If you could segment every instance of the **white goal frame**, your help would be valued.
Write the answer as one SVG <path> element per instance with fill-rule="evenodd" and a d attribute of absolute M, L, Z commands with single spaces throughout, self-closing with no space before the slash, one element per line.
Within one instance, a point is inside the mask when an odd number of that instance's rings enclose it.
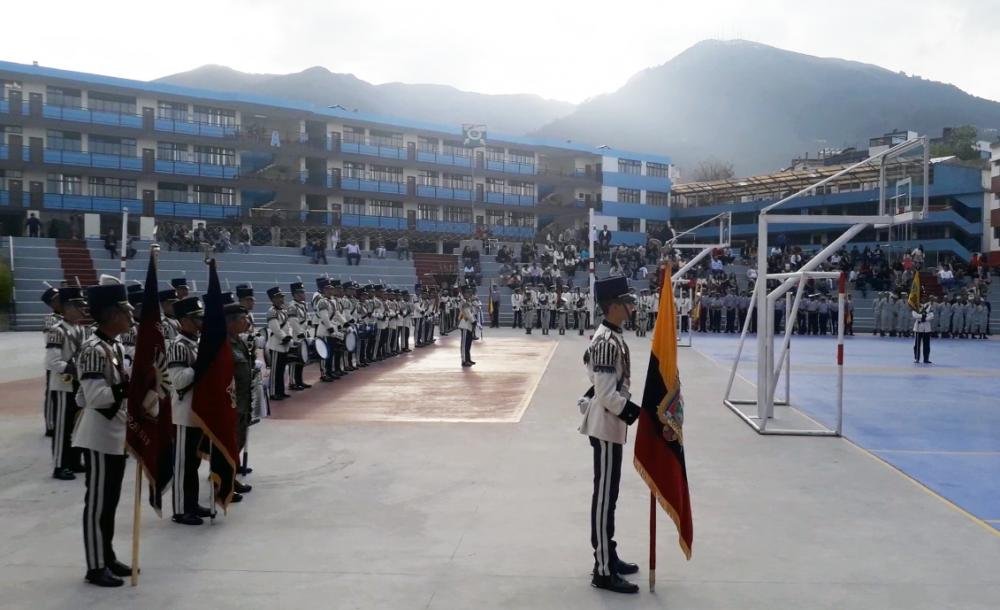
<path fill-rule="evenodd" d="M 757 263 L 758 276 L 725 393 L 723 403 L 760 434 L 810 436 L 841 436 L 843 428 L 843 350 L 845 279 L 840 272 L 821 272 L 816 269 L 844 245 L 868 227 L 882 228 L 921 220 L 926 217 L 929 199 L 929 142 L 925 135 L 899 144 L 843 169 L 762 209 L 758 218 Z M 817 424 L 816 428 L 769 428 L 768 423 L 774 416 L 774 405 L 791 407 L 790 393 L 790 343 L 792 326 L 788 323 L 797 311 L 806 281 L 811 277 L 838 277 L 838 371 L 837 422 L 833 430 Z M 875 164 L 879 165 L 879 206 L 877 215 L 770 214 L 772 210 L 804 195 L 815 193 L 817 189 L 834 180 L 857 169 Z M 819 252 L 796 272 L 768 274 L 768 230 L 771 223 L 799 224 L 852 225 L 849 229 Z M 887 210 L 886 162 L 922 147 L 923 176 L 922 205 L 920 210 Z M 757 316 L 757 363 L 756 400 L 737 400 L 730 396 L 754 308 Z M 774 349 L 774 303 L 798 285 L 795 303 L 789 303 L 785 310 L 786 322 L 781 354 L 776 363 Z M 776 400 L 775 393 L 783 367 L 785 371 L 785 400 Z M 770 279 L 783 281 L 778 287 L 768 293 L 766 282 Z M 755 416 L 744 412 L 740 407 L 757 407 Z"/>

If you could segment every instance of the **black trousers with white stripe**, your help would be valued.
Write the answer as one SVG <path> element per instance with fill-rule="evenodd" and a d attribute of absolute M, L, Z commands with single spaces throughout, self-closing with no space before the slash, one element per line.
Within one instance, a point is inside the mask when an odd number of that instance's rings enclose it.
<path fill-rule="evenodd" d="M 460 329 L 461 343 L 460 344 L 462 363 L 471 362 L 471 348 L 474 336 L 474 332 L 470 330 Z"/>
<path fill-rule="evenodd" d="M 614 538 L 615 528 L 615 510 L 619 492 L 623 445 L 590 437 L 590 443 L 593 449 L 594 463 L 594 482 L 591 509 L 591 543 L 594 553 L 596 574 L 607 576 L 614 573 L 618 560 Z"/>
<path fill-rule="evenodd" d="M 52 447 L 53 465 L 55 469 L 77 467 L 80 462 L 80 450 L 72 447 L 72 433 L 79 410 L 76 404 L 73 392 L 51 391 L 49 401 L 53 408 L 54 432 L 52 439 Z"/>
<path fill-rule="evenodd" d="M 85 449 L 84 456 L 86 471 L 86 491 L 83 521 L 84 544 L 88 570 L 103 568 L 116 559 L 112 544 L 114 532 L 116 510 L 119 502 L 124 474 L 126 459 L 124 454 L 109 454 Z"/>
<path fill-rule="evenodd" d="M 53 433 L 54 431 L 54 409 L 51 400 L 51 392 L 50 387 L 51 371 L 46 370 L 45 377 L 45 387 L 43 403 L 43 411 L 45 423 L 45 428 L 46 434 Z"/>
<path fill-rule="evenodd" d="M 272 397 L 286 394 L 285 375 L 285 369 L 287 365 L 287 353 L 271 350 L 270 396 Z"/>
<path fill-rule="evenodd" d="M 195 513 L 198 505 L 199 486 L 198 471 L 201 459 L 198 452 L 204 434 L 200 428 L 181 425 L 176 425 L 176 437 L 174 449 L 173 510 L 175 515 L 191 514 Z"/>

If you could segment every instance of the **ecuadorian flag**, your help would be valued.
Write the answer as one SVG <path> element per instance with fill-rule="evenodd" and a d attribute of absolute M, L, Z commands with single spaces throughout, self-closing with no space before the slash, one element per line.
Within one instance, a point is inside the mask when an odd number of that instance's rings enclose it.
<path fill-rule="evenodd" d="M 670 267 L 666 267 L 662 281 L 658 315 L 653 333 L 652 343 L 635 444 L 634 465 L 662 508 L 668 513 L 678 529 L 680 546 L 686 557 L 690 560 L 693 542 L 693 525 L 685 461 L 683 428 L 684 412 L 677 362 L 676 316 Z"/>

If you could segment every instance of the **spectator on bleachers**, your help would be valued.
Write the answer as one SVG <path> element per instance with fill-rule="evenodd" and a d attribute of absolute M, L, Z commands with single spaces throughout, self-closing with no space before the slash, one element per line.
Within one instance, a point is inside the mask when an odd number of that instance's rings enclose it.
<path fill-rule="evenodd" d="M 317 238 L 312 243 L 312 264 L 318 264 L 321 262 L 324 264 L 328 264 L 325 246 L 325 239 Z"/>
<path fill-rule="evenodd" d="M 405 254 L 406 260 L 410 260 L 410 253 L 408 239 L 405 235 L 397 239 L 396 249 L 397 255 L 397 260 L 402 260 Z"/>
<path fill-rule="evenodd" d="M 249 254 L 250 250 L 251 240 L 251 236 L 249 231 L 245 226 L 241 231 L 239 240 L 241 253 L 245 254 Z"/>
<path fill-rule="evenodd" d="M 360 265 L 361 252 L 356 239 L 353 238 L 348 241 L 346 248 L 346 253 L 347 261 L 349 266 L 352 264 L 356 266 Z"/>
<path fill-rule="evenodd" d="M 30 212 L 25 224 L 28 232 L 28 236 L 35 238 L 39 237 L 42 223 L 34 212 Z"/>
<path fill-rule="evenodd" d="M 118 243 L 115 231 L 112 227 L 106 234 L 104 240 L 104 247 L 109 253 L 109 258 L 114 258 L 118 247 Z"/>
<path fill-rule="evenodd" d="M 386 249 L 383 239 L 378 239 L 375 252 L 376 258 L 381 259 L 385 259 Z"/>
<path fill-rule="evenodd" d="M 280 246 L 281 233 L 281 229 L 283 222 L 283 212 L 280 210 L 276 210 L 272 212 L 270 219 L 271 241 L 271 246 Z"/>

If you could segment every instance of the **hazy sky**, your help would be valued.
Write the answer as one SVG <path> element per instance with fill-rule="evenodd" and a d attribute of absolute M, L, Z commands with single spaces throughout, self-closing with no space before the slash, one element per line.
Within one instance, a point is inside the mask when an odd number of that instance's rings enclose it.
<path fill-rule="evenodd" d="M 374 82 L 440 83 L 486 93 L 529 93 L 574 102 L 620 87 L 635 72 L 664 62 L 698 41 L 708 38 L 742 38 L 814 55 L 851 59 L 954 84 L 972 94 L 1000 101 L 1000 60 L 995 24 L 1000 14 L 1000 0 L 842 0 L 832 3 L 768 0 L 692 0 L 684 2 L 645 0 L 493 0 L 172 0 L 165 2 L 110 0 L 37 0 L 33 2 L 4 1 L 0 59 L 146 80 L 212 63 L 252 72 L 287 73 L 318 65 Z"/>

